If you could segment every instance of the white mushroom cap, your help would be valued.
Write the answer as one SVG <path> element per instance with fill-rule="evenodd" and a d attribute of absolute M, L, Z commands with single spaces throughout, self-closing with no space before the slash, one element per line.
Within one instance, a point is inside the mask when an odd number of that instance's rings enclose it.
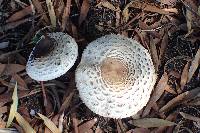
<path fill-rule="evenodd" d="M 33 50 L 30 55 L 26 67 L 27 74 L 33 79 L 39 81 L 45 81 L 57 78 L 66 73 L 74 64 L 77 58 L 78 54 L 78 48 L 77 44 L 74 39 L 70 36 L 62 32 L 55 32 L 53 33 L 47 33 L 46 36 L 51 39 L 54 40 L 53 45 L 55 46 L 50 46 L 54 48 L 47 54 L 47 55 L 39 57 L 35 57 L 34 52 L 36 51 L 36 47 L 33 48 Z M 41 39 L 46 37 L 42 35 Z"/>
<path fill-rule="evenodd" d="M 76 71 L 76 86 L 79 91 L 80 97 L 87 107 L 95 113 L 105 117 L 116 118 L 125 118 L 134 115 L 146 105 L 150 97 L 151 91 L 153 90 L 157 75 L 156 77 L 154 66 L 150 55 L 146 49 L 140 44 L 136 41 L 132 39 L 127 38 L 120 35 L 112 35 L 114 34 L 104 36 L 90 43 L 84 51 L 82 55 L 81 61 Z"/>

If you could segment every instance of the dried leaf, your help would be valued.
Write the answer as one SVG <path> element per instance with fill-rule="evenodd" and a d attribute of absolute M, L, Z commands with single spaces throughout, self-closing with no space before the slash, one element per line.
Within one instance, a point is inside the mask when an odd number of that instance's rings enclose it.
<path fill-rule="evenodd" d="M 177 93 L 172 89 L 174 88 L 171 88 L 168 84 L 165 88 L 165 91 L 172 94 L 176 95 Z"/>
<path fill-rule="evenodd" d="M 160 98 L 164 91 L 167 86 L 168 78 L 168 77 L 167 73 L 164 73 L 158 83 L 154 90 L 152 95 L 143 113 L 143 116 L 145 116 L 149 114 L 150 110 L 156 101 Z"/>
<path fill-rule="evenodd" d="M 116 15 L 116 20 L 115 27 L 119 27 L 120 25 L 121 16 L 121 12 L 117 12 L 115 13 Z"/>
<path fill-rule="evenodd" d="M 59 113 L 64 112 L 64 110 L 68 108 L 70 104 L 72 98 L 74 94 L 74 91 L 72 91 L 69 95 L 69 97 L 68 95 L 61 106 L 60 111 L 59 109 Z"/>
<path fill-rule="evenodd" d="M 196 117 L 192 115 L 182 112 L 178 112 L 182 115 L 183 118 L 194 121 L 199 122 L 200 122 L 200 118 L 198 117 Z"/>
<path fill-rule="evenodd" d="M 56 26 L 56 17 L 54 9 L 53 4 L 51 0 L 46 0 L 46 4 L 48 9 L 49 14 L 52 26 L 53 27 L 55 28 Z"/>
<path fill-rule="evenodd" d="M 12 101 L 11 96 L 13 95 L 11 93 L 7 93 L 3 95 L 0 95 L 1 102 L 0 103 L 1 103 L 1 105 L 7 104 L 5 104 Z M 33 94 L 30 94 L 30 91 L 27 90 L 25 91 L 25 90 L 23 90 L 18 92 L 19 98 L 26 97 L 27 96 L 33 95 Z M 35 94 L 35 93 L 34 94 Z"/>
<path fill-rule="evenodd" d="M 19 86 L 24 87 L 22 88 L 28 89 L 26 82 L 25 83 L 24 79 L 21 78 L 18 74 L 14 74 L 13 77 L 17 82 Z"/>
<path fill-rule="evenodd" d="M 18 64 L 0 64 L 0 74 L 5 75 L 12 75 L 16 73 L 24 70 L 25 68 L 25 66 Z M 3 71 L 2 73 L 1 71 L 3 70 Z"/>
<path fill-rule="evenodd" d="M 2 128 L 1 130 L 0 128 L 0 133 L 20 133 L 14 128 Z"/>
<path fill-rule="evenodd" d="M 192 90 L 188 91 L 187 91 L 179 95 L 171 100 L 164 106 L 159 110 L 159 112 L 163 112 L 168 110 L 184 101 L 189 100 L 197 96 L 200 91 L 200 87 L 198 87 Z"/>
<path fill-rule="evenodd" d="M 64 116 L 64 111 L 59 117 L 59 121 L 58 126 L 60 131 L 63 132 L 63 128 L 64 118 L 65 114 Z"/>
<path fill-rule="evenodd" d="M 43 17 L 43 18 L 47 24 L 49 21 L 45 13 L 43 12 L 45 12 L 41 4 L 38 0 L 32 0 L 32 4 L 33 2 L 34 7 L 40 15 L 41 13 Z"/>
<path fill-rule="evenodd" d="M 2 108 L 0 104 L 0 116 L 1 116 L 1 114 L 6 113 L 8 111 L 7 106 L 3 106 Z M 1 104 L 1 103 L 0 103 Z M 1 125 L 1 124 L 0 125 Z"/>
<path fill-rule="evenodd" d="M 159 65 L 158 62 L 159 64 L 158 53 L 156 48 L 156 44 L 153 42 L 155 42 L 152 37 L 151 35 L 150 38 L 150 49 L 152 57 L 155 67 L 156 71 L 158 71 L 158 67 Z"/>
<path fill-rule="evenodd" d="M 23 51 L 21 50 L 13 50 L 15 51 L 5 52 L 7 53 L 0 52 L 0 61 L 1 63 L 5 63 L 10 62 L 16 59 L 17 58 L 13 59 L 18 52 Z M 9 62 L 8 60 L 9 58 Z M 0 28 L 0 30 L 1 30 L 1 29 Z"/>
<path fill-rule="evenodd" d="M 189 63 L 188 61 L 184 68 L 181 76 L 181 82 L 180 80 L 181 89 L 183 90 L 184 87 L 187 82 L 188 78 L 188 71 L 189 67 Z"/>
<path fill-rule="evenodd" d="M 167 118 L 164 120 L 172 121 L 176 121 L 178 114 L 177 112 L 173 112 L 175 113 L 170 113 L 168 117 L 167 115 Z M 168 127 L 160 127 L 158 128 L 157 128 L 151 132 L 155 133 L 161 133 L 165 132 Z M 166 133 L 170 133 L 172 132 L 168 132 Z"/>
<path fill-rule="evenodd" d="M 186 10 L 186 15 L 187 27 L 188 31 L 187 36 L 188 36 L 190 32 L 191 35 L 192 29 L 192 21 L 193 21 L 192 17 L 193 15 L 191 11 L 190 10 Z"/>
<path fill-rule="evenodd" d="M 104 133 L 102 129 L 98 127 L 97 127 L 95 131 L 95 133 Z"/>
<path fill-rule="evenodd" d="M 36 133 L 34 130 L 26 120 L 17 112 L 15 114 L 16 119 L 19 124 L 23 129 L 25 132 L 26 133 Z"/>
<path fill-rule="evenodd" d="M 79 20 L 79 27 L 85 19 L 89 10 L 90 4 L 89 6 L 89 1 L 87 0 L 83 0 L 83 2 L 81 8 Z"/>
<path fill-rule="evenodd" d="M 198 15 L 200 15 L 200 5 L 198 8 Z"/>
<path fill-rule="evenodd" d="M 32 14 L 32 10 L 31 6 L 28 6 L 23 9 L 13 14 L 12 16 L 8 18 L 9 19 L 5 21 L 8 23 L 13 22 L 18 20 L 21 19 L 27 15 Z"/>
<path fill-rule="evenodd" d="M 161 10 L 168 12 L 175 13 L 177 14 L 178 12 L 179 11 L 175 8 L 165 8 Z"/>
<path fill-rule="evenodd" d="M 151 4 L 146 2 L 134 1 L 133 1 L 128 4 L 127 5 L 123 11 L 123 15 L 125 11 L 126 13 L 127 11 L 127 9 L 131 7 L 139 9 L 143 9 L 141 10 L 146 11 L 155 12 L 160 14 L 164 14 L 166 15 L 172 13 L 176 13 L 177 15 L 178 11 L 176 8 L 165 8 L 161 9 L 158 4 L 156 7 L 156 4 Z"/>
<path fill-rule="evenodd" d="M 130 14 L 129 13 L 128 7 L 126 6 L 123 11 L 122 14 L 123 18 L 123 22 L 126 22 L 124 23 L 128 22 Z"/>
<path fill-rule="evenodd" d="M 99 8 L 102 7 L 104 7 L 109 9 L 113 11 L 120 11 L 119 8 L 117 8 L 112 4 L 108 1 L 101 1 L 100 3 L 95 6 Z"/>
<path fill-rule="evenodd" d="M 163 38 L 162 39 L 160 48 L 159 61 L 158 65 L 161 65 L 161 61 L 165 51 L 168 44 L 168 32 L 167 34 L 166 30 L 162 31 L 164 32 Z"/>
<path fill-rule="evenodd" d="M 198 2 L 195 0 L 181 0 L 181 2 L 185 5 L 186 9 L 186 16 L 185 14 L 186 18 L 188 31 L 189 32 L 185 35 L 186 37 L 193 32 L 193 28 L 198 27 L 200 25 L 199 20 L 200 16 L 199 18 L 197 11 L 198 13 L 198 9 L 197 5 L 198 7 Z"/>
<path fill-rule="evenodd" d="M 97 121 L 97 119 L 95 118 L 93 119 L 88 121 L 84 123 L 79 126 L 78 125 L 79 132 L 83 132 L 84 133 L 88 132 L 88 130 L 92 130 L 91 129 Z"/>
<path fill-rule="evenodd" d="M 5 128 L 6 128 L 6 121 L 5 123 L 4 119 L 1 118 L 2 116 L 2 115 L 1 113 L 0 122 L 0 129 Z"/>
<path fill-rule="evenodd" d="M 30 18 L 26 18 L 21 20 L 13 22 L 12 22 L 2 26 L 0 26 L 0 32 L 6 31 L 12 29 L 16 28 L 18 26 L 31 20 Z"/>
<path fill-rule="evenodd" d="M 123 124 L 121 119 L 117 119 L 119 120 L 116 120 L 117 130 L 118 133 L 124 133 L 126 129 L 125 128 Z"/>
<path fill-rule="evenodd" d="M 76 117 L 76 114 L 74 113 L 71 114 L 73 124 L 74 130 L 75 133 L 79 133 L 79 131 L 78 127 L 79 121 Z"/>
<path fill-rule="evenodd" d="M 60 133 L 59 129 L 57 127 L 50 119 L 43 115 L 39 113 L 37 114 L 44 120 L 44 124 L 54 133 Z"/>
<path fill-rule="evenodd" d="M 148 128 L 155 127 L 168 126 L 172 126 L 177 124 L 175 123 L 167 120 L 155 118 L 144 118 L 142 119 L 133 120 L 133 125 L 137 126 L 138 127 Z"/>
<path fill-rule="evenodd" d="M 66 7 L 65 5 L 64 12 L 62 18 L 62 25 L 61 28 L 62 26 L 62 31 L 64 31 L 69 24 L 69 16 L 70 12 L 71 0 L 67 0 Z"/>
<path fill-rule="evenodd" d="M 13 102 L 11 106 L 9 115 L 8 120 L 6 126 L 7 127 L 9 127 L 11 124 L 15 116 L 15 114 L 17 111 L 18 102 L 17 89 L 17 83 L 16 81 L 15 88 L 14 89 L 12 98 Z"/>
<path fill-rule="evenodd" d="M 6 65 L 5 64 L 0 64 L 0 75 L 3 75 L 1 74 L 5 71 Z"/>
<path fill-rule="evenodd" d="M 199 48 L 193 60 L 192 61 L 191 65 L 189 69 L 188 80 L 187 82 L 189 82 L 197 69 L 200 63 L 200 50 Z"/>
<path fill-rule="evenodd" d="M 7 86 L 10 90 L 10 88 L 14 88 L 15 86 L 15 81 L 13 82 L 7 82 L 1 79 L 0 78 L 0 83 L 5 86 Z M 28 90 L 26 89 L 18 84 L 18 89 L 21 90 Z"/>
<path fill-rule="evenodd" d="M 176 4 L 177 0 L 160 0 L 161 4 L 161 5 L 174 6 Z"/>
<path fill-rule="evenodd" d="M 136 129 L 132 129 L 126 132 L 127 133 L 150 133 L 150 130 L 145 128 L 134 128 Z"/>
<path fill-rule="evenodd" d="M 185 103 L 187 105 L 196 106 L 200 106 L 200 97 L 198 96 L 196 97 L 194 98 L 196 99 L 192 99 L 192 100 Z"/>

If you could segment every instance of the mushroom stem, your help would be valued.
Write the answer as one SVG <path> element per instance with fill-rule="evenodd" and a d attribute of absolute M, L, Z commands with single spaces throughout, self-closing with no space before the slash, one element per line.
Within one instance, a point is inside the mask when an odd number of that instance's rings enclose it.
<path fill-rule="evenodd" d="M 43 81 L 39 82 L 41 83 L 42 90 L 44 101 L 44 107 L 47 107 L 47 100 L 46 91 L 45 90 Z"/>

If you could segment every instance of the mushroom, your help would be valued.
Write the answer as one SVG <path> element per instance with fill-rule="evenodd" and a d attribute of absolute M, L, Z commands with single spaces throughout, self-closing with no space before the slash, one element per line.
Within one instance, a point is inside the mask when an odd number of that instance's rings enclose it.
<path fill-rule="evenodd" d="M 52 33 L 47 33 L 41 36 L 40 36 L 39 40 L 36 44 L 31 53 L 28 60 L 26 67 L 27 74 L 33 79 L 39 81 L 45 81 L 57 78 L 66 73 L 74 64 L 78 55 L 78 47 L 75 41 L 72 37 L 65 33 L 61 32 L 50 32 Z M 38 36 L 39 32 L 35 35 Z"/>
<path fill-rule="evenodd" d="M 153 63 L 150 55 L 146 49 L 140 44 L 136 41 L 132 39 L 125 37 L 121 35 L 116 35 L 112 34 L 101 37 L 90 43 L 87 47 L 83 52 L 81 61 L 76 70 L 76 85 L 79 92 L 80 97 L 87 107 L 95 113 L 105 117 L 116 118 L 124 118 L 129 117 L 134 115 L 146 105 L 150 97 L 150 95 L 154 87 L 156 80 L 156 75 Z"/>

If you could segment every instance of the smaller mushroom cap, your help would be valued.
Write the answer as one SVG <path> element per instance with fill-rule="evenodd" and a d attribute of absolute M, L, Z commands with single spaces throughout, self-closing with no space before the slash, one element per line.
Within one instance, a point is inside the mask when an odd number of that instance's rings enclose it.
<path fill-rule="evenodd" d="M 41 47 L 37 47 L 37 43 L 36 45 L 33 49 L 29 57 L 26 67 L 27 74 L 33 79 L 39 81 L 45 81 L 54 79 L 66 73 L 74 64 L 77 58 L 78 54 L 78 48 L 77 44 L 73 38 L 67 34 L 62 32 L 51 32 L 53 33 L 48 33 L 44 36 L 43 34 L 38 42 L 46 42 L 42 39 L 47 39 L 47 44 L 49 40 L 50 41 L 52 42 L 52 46 L 49 46 L 45 48 L 41 45 L 45 45 L 46 44 L 41 44 L 40 43 Z M 45 49 L 49 49 L 48 53 L 45 53 Z M 43 56 L 39 56 L 39 54 L 41 55 Z"/>
<path fill-rule="evenodd" d="M 87 107 L 95 113 L 105 117 L 116 118 L 124 118 L 129 117 L 134 115 L 146 105 L 150 97 L 150 95 L 154 87 L 156 81 L 156 77 L 154 66 L 150 55 L 146 49 L 140 44 L 136 41 L 132 39 L 119 35 L 110 34 L 102 37 L 90 43 L 84 51 L 82 55 L 82 58 L 80 63 L 76 70 L 76 85 L 79 92 L 80 97 Z"/>

